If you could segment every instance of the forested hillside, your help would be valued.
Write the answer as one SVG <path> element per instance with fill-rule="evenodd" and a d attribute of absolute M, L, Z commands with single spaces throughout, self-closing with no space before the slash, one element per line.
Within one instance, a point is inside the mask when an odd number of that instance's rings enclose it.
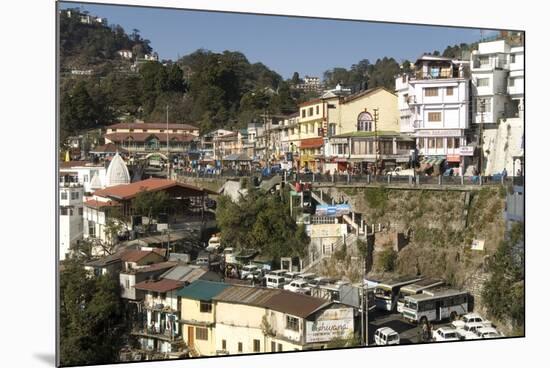
<path fill-rule="evenodd" d="M 189 123 L 199 126 L 203 132 L 219 128 L 242 128 L 252 121 L 262 119 L 263 114 L 288 114 L 296 111 L 299 103 L 318 95 L 291 87 L 302 81 L 296 72 L 291 79 L 284 80 L 279 74 L 260 62 L 250 63 L 244 54 L 235 50 L 218 53 L 200 49 L 175 61 L 144 61 L 143 57 L 153 52 L 150 41 L 142 37 L 136 28 L 129 35 L 121 26 L 102 23 L 83 24 L 79 17 L 88 15 L 72 8 L 70 18 L 64 10 L 60 15 L 60 113 L 62 138 L 88 129 L 99 128 L 119 120 L 165 121 L 168 109 L 169 120 L 174 123 Z M 333 88 L 338 82 L 354 91 L 381 86 L 393 91 L 395 76 L 400 72 L 410 70 L 411 64 L 407 61 L 400 64 L 393 58 L 384 57 L 372 63 L 366 58 L 348 68 L 333 68 L 324 73 L 324 88 Z M 446 48 L 442 55 L 457 57 L 465 50 L 469 50 L 472 45 L 462 44 Z M 118 54 L 119 50 L 131 50 L 132 58 L 125 59 Z M 87 70 L 89 74 L 79 74 L 74 71 Z"/>

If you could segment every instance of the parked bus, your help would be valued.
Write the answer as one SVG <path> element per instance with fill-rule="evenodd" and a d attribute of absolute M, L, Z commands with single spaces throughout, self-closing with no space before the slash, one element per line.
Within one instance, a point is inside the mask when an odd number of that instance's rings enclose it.
<path fill-rule="evenodd" d="M 424 291 L 444 284 L 444 280 L 438 279 L 428 278 L 403 287 L 401 288 L 398 296 L 397 307 L 397 312 L 402 313 L 405 297 L 411 295 L 415 295 L 420 293 Z"/>
<path fill-rule="evenodd" d="M 374 293 L 375 305 L 377 309 L 388 311 L 393 311 L 396 307 L 399 292 L 402 287 L 409 285 L 422 280 L 422 277 L 418 276 L 406 276 L 379 283 L 376 287 Z"/>
<path fill-rule="evenodd" d="M 453 289 L 436 289 L 434 290 L 425 290 L 419 294 L 406 296 L 402 314 L 404 318 L 410 321 L 423 324 L 434 321 L 437 322 L 448 318 L 452 321 L 459 316 L 468 313 L 468 292 L 460 291 Z"/>

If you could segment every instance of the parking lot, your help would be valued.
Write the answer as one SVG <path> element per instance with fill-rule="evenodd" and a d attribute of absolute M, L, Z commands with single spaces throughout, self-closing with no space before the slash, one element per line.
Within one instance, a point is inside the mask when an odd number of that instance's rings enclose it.
<path fill-rule="evenodd" d="M 421 326 L 409 322 L 402 318 L 401 314 L 385 312 L 374 309 L 375 310 L 369 311 L 368 317 L 369 321 L 368 332 L 368 341 L 369 345 L 374 345 L 374 333 L 378 328 L 385 327 L 390 327 L 398 333 L 400 337 L 400 344 L 408 344 L 421 342 Z M 432 325 L 434 330 L 444 325 L 448 324 L 448 322 L 444 322 L 442 323 L 437 323 Z"/>

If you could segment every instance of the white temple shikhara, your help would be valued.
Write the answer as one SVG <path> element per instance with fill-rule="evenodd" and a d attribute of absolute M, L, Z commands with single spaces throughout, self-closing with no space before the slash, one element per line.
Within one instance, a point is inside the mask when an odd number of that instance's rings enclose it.
<path fill-rule="evenodd" d="M 106 180 L 105 184 L 107 188 L 108 187 L 124 184 L 130 184 L 130 177 L 128 169 L 124 161 L 121 156 L 117 153 L 112 159 L 107 169 L 106 176 Z"/>

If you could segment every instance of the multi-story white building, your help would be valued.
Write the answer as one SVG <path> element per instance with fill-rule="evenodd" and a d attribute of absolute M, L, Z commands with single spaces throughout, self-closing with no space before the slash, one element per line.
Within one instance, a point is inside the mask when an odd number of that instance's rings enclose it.
<path fill-rule="evenodd" d="M 482 131 L 481 169 L 483 173 L 489 175 L 501 172 L 505 169 L 511 174 L 515 166 L 514 159 L 523 155 L 521 146 L 524 124 L 524 48 L 516 42 L 512 45 L 509 38 L 504 37 L 494 41 L 479 43 L 478 50 L 473 51 L 471 57 L 472 85 L 474 120 L 479 127 L 483 127 Z"/>
<path fill-rule="evenodd" d="M 415 71 L 413 75 L 404 74 L 396 78 L 396 91 L 398 95 L 398 107 L 400 114 L 400 133 L 407 133 L 415 137 L 416 145 L 419 155 L 433 159 L 435 163 L 445 160 L 452 166 L 458 167 L 460 163 L 464 167 L 472 163 L 473 147 L 468 147 L 467 131 L 470 126 L 470 80 L 468 76 L 469 62 L 438 56 L 424 55 L 415 62 Z"/>
<path fill-rule="evenodd" d="M 76 173 L 71 174 L 67 173 L 63 176 L 63 180 L 60 184 L 60 199 L 59 203 L 60 207 L 59 228 L 59 259 L 64 260 L 70 253 L 71 248 L 83 237 L 83 201 L 84 191 L 83 187 L 77 180 Z"/>
<path fill-rule="evenodd" d="M 83 188 L 85 194 L 92 193 L 97 189 L 101 189 L 105 187 L 107 169 L 102 165 L 93 164 L 82 161 L 71 161 L 69 162 L 64 162 L 60 163 L 60 183 L 62 186 L 65 182 L 65 177 L 68 180 L 76 180 Z"/>

